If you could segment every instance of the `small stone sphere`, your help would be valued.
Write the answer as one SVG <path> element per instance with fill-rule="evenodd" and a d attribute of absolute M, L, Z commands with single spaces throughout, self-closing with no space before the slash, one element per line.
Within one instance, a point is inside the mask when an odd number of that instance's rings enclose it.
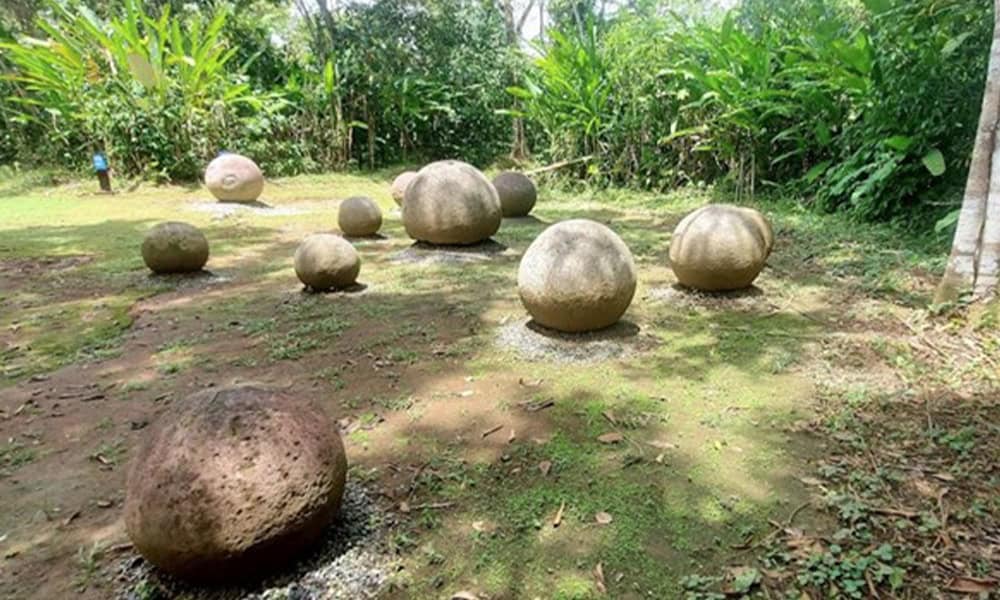
<path fill-rule="evenodd" d="M 630 250 L 617 234 L 604 225 L 585 219 L 563 221 L 547 228 L 529 247 L 522 258 L 518 273 L 518 290 L 523 304 L 536 323 L 555 330 L 573 333 L 603 329 L 617 323 L 629 306 L 636 290 L 637 280 L 636 268 Z"/>
<path fill-rule="evenodd" d="M 212 160 L 207 167 L 205 173 L 205 185 L 218 201 L 246 203 L 257 201 L 263 190 L 264 180 L 262 172 L 254 161 L 242 155 L 230 153 L 225 153 Z"/>
<path fill-rule="evenodd" d="M 469 245 L 484 241 L 497 232 L 502 222 L 502 212 L 496 188 L 478 169 L 466 163 L 458 161 L 439 161 L 424 167 L 407 187 L 402 209 L 402 218 L 407 234 L 415 240 L 441 245 Z"/>
<path fill-rule="evenodd" d="M 395 178 L 391 186 L 391 195 L 396 204 L 401 206 L 404 200 L 406 189 L 418 173 L 414 171 L 406 171 Z"/>
<path fill-rule="evenodd" d="M 317 291 L 347 288 L 355 284 L 360 271 L 361 264 L 359 255 L 351 243 L 339 236 L 331 234 L 315 234 L 306 238 L 299 246 L 294 256 L 294 268 L 299 279 L 307 286 Z"/>
<path fill-rule="evenodd" d="M 200 271 L 205 265 L 209 257 L 209 244 L 204 234 L 194 226 L 181 222 L 165 222 L 155 226 L 147 232 L 141 246 L 141 253 L 146 266 L 155 273 L 160 274 L 187 273 Z"/>
<path fill-rule="evenodd" d="M 764 215 L 753 209 L 725 204 L 711 204 L 688 214 L 678 225 L 674 231 L 669 254 L 671 266 L 679 282 L 684 286 L 703 291 L 724 291 L 742 289 L 751 286 L 764 267 L 774 245 L 773 229 Z"/>
<path fill-rule="evenodd" d="M 527 216 L 533 208 L 537 200 L 537 190 L 532 180 L 522 173 L 511 171 L 504 171 L 494 178 L 493 183 L 498 192 L 504 217 L 520 217 Z"/>
<path fill-rule="evenodd" d="M 382 226 L 382 211 L 372 198 L 358 196 L 346 199 L 340 205 L 338 213 L 338 223 L 341 230 L 345 235 L 361 237 L 375 235 Z"/>
<path fill-rule="evenodd" d="M 255 577 L 259 573 L 285 564 L 298 553 L 317 541 L 341 508 L 348 464 L 336 424 L 319 408 L 286 393 L 253 386 L 203 390 L 175 404 L 143 435 L 127 475 L 124 509 L 126 530 L 138 552 L 154 565 L 177 577 L 201 582 L 224 583 Z"/>

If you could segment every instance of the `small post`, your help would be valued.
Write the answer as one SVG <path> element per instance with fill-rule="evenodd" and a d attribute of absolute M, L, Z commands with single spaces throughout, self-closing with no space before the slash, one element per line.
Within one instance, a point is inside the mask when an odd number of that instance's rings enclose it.
<path fill-rule="evenodd" d="M 93 156 L 93 166 L 99 181 L 101 191 L 105 193 L 112 193 L 108 162 L 106 156 L 102 153 L 95 153 Z"/>

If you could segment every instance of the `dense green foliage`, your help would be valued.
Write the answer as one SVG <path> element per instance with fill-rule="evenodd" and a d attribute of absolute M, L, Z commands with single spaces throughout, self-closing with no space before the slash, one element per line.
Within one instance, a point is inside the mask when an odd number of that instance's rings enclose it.
<path fill-rule="evenodd" d="M 792 185 L 811 194 L 823 209 L 846 209 L 868 218 L 908 216 L 917 208 L 937 207 L 962 180 L 972 143 L 984 81 L 992 21 L 989 0 L 871 0 L 864 6 L 830 0 L 748 0 L 720 21 L 689 22 L 672 13 L 659 17 L 620 15 L 603 34 L 591 14 L 583 27 L 568 27 L 551 35 L 525 86 L 511 91 L 523 100 L 529 118 L 543 126 L 549 135 L 551 157 L 560 158 L 597 154 L 589 175 L 606 181 L 658 188 L 730 175 L 741 190 L 750 191 L 763 185 Z"/>
<path fill-rule="evenodd" d="M 194 179 L 205 161 L 224 148 L 252 154 L 271 175 L 457 156 L 484 165 L 512 148 L 511 117 L 524 118 L 536 161 L 553 161 L 592 156 L 586 166 L 565 171 L 596 182 L 654 189 L 727 179 L 746 195 L 771 185 L 791 189 L 825 210 L 845 210 L 869 219 L 910 219 L 945 212 L 954 202 L 967 166 L 982 92 L 992 19 L 989 0 L 744 0 L 727 13 L 692 2 L 557 0 L 548 3 L 548 29 L 526 52 L 514 52 L 500 1 L 464 0 L 341 2 L 331 13 L 314 0 L 295 0 L 296 18 L 283 0 L 124 1 L 87 8 L 80 0 L 50 4 L 26 32 L 23 11 L 8 19 L 0 37 L 16 38 L 0 46 L 0 68 L 8 74 L 1 86 L 0 162 L 55 163 L 80 169 L 91 150 L 105 150 L 121 172 L 171 179 Z"/>

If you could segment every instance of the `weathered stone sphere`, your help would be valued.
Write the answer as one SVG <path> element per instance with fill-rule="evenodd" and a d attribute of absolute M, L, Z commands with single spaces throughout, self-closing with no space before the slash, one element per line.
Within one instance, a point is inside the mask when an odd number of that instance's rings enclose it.
<path fill-rule="evenodd" d="M 762 270 L 774 245 L 774 235 L 770 224 L 761 213 L 753 209 L 724 204 L 711 204 L 688 214 L 678 225 L 673 234 L 669 255 L 671 266 L 678 280 L 682 285 L 702 291 L 721 291 L 742 289 L 750 286 Z"/>
<path fill-rule="evenodd" d="M 264 181 L 263 174 L 255 162 L 248 158 L 239 154 L 225 153 L 212 160 L 206 169 L 205 176 L 205 183 L 210 192 L 220 201 L 229 202 L 253 202 L 258 199 L 263 189 Z"/>
<path fill-rule="evenodd" d="M 187 273 L 199 271 L 205 266 L 209 257 L 209 244 L 203 233 L 192 225 L 180 222 L 165 222 L 155 226 L 147 232 L 141 246 L 142 257 L 148 268 L 157 274 Z"/>
<path fill-rule="evenodd" d="M 402 208 L 402 218 L 407 234 L 415 240 L 444 245 L 467 245 L 484 241 L 497 232 L 503 218 L 498 194 L 491 182 L 475 167 L 461 161 L 439 161 L 423 167 L 407 188 Z"/>
<path fill-rule="evenodd" d="M 589 220 L 579 219 L 560 222 L 547 228 L 529 247 L 522 258 L 518 273 L 518 289 L 523 304 L 536 323 L 552 329 L 567 332 L 591 331 L 606 328 L 616 323 L 629 307 L 636 289 L 637 275 L 631 252 L 619 236 L 606 226 Z"/>
<path fill-rule="evenodd" d="M 338 213 L 338 223 L 341 230 L 346 236 L 371 236 L 378 232 L 382 224 L 382 211 L 372 198 L 358 196 L 346 199 L 340 205 Z"/>
<path fill-rule="evenodd" d="M 401 206 L 404 200 L 406 189 L 418 173 L 414 171 L 406 171 L 395 178 L 391 186 L 391 195 L 396 204 Z"/>
<path fill-rule="evenodd" d="M 164 414 L 141 443 L 127 475 L 125 510 L 126 529 L 136 549 L 152 564 L 181 578 L 218 582 L 250 577 L 285 562 L 317 540 L 339 510 L 345 486 L 347 460 L 336 425 L 321 409 L 278 391 L 249 386 L 206 390 L 190 396 Z"/>
<path fill-rule="evenodd" d="M 520 217 L 527 216 L 533 208 L 537 200 L 537 190 L 532 180 L 522 173 L 511 171 L 503 171 L 493 179 L 493 184 L 497 190 L 500 200 L 504 217 Z"/>
<path fill-rule="evenodd" d="M 339 236 L 330 234 L 315 234 L 306 238 L 299 246 L 294 256 L 294 267 L 297 275 L 304 284 L 317 291 L 346 288 L 355 284 L 360 270 L 360 258 L 354 247 L 346 240 Z"/>

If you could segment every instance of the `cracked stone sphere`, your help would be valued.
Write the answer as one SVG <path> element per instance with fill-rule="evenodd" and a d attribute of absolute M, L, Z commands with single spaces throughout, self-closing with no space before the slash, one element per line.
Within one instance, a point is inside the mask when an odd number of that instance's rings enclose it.
<path fill-rule="evenodd" d="M 742 289 L 751 286 L 764 267 L 773 247 L 774 241 L 773 229 L 764 215 L 754 209 L 725 204 L 711 204 L 688 214 L 678 225 L 674 231 L 669 252 L 670 264 L 679 282 L 684 286 L 703 291 L 722 291 Z"/>
<path fill-rule="evenodd" d="M 250 578 L 284 564 L 316 541 L 338 513 L 344 491 L 347 467 L 344 448 L 335 423 L 321 409 L 284 392 L 251 386 L 203 390 L 170 407 L 142 440 L 127 475 L 125 506 L 125 527 L 135 547 L 150 563 L 180 578 L 209 582 L 225 582 Z"/>
<path fill-rule="evenodd" d="M 478 169 L 466 163 L 458 161 L 439 161 L 424 167 L 407 187 L 402 209 L 402 218 L 407 234 L 415 240 L 442 245 L 471 245 L 485 240 L 497 232 L 501 224 L 502 214 L 499 198 L 495 187 Z"/>
<path fill-rule="evenodd" d="M 141 253 L 146 266 L 155 273 L 162 274 L 197 272 L 204 267 L 209 257 L 209 244 L 205 236 L 198 228 L 184 222 L 166 222 L 155 226 L 147 232 L 141 246 Z"/>

